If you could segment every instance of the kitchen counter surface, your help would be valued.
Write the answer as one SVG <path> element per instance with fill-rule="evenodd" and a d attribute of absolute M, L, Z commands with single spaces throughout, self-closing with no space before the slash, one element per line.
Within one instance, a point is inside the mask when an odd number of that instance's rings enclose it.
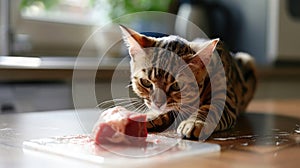
<path fill-rule="evenodd" d="M 298 107 L 300 100 L 295 100 L 256 100 L 251 103 L 247 112 L 240 117 L 235 128 L 224 132 L 217 133 L 212 135 L 208 142 L 220 144 L 222 148 L 221 152 L 202 155 L 196 155 L 184 158 L 179 158 L 172 162 L 163 162 L 146 164 L 142 167 L 211 167 L 209 168 L 217 167 L 298 167 L 300 163 L 300 136 L 299 132 L 300 118 L 300 114 Z M 99 167 L 99 165 L 58 156 L 56 157 L 48 155 L 30 154 L 24 153 L 22 149 L 22 142 L 25 140 L 55 136 L 81 134 L 85 132 L 79 122 L 77 113 L 73 110 L 64 110 L 62 111 L 36 112 L 24 113 L 0 114 L 0 167 Z M 130 167 L 136 167 L 131 165 Z"/>

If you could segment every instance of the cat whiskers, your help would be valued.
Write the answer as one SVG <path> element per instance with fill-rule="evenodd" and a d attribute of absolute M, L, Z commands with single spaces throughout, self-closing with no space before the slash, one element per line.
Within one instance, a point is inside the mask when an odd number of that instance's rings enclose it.
<path fill-rule="evenodd" d="M 172 103 L 168 105 L 171 107 L 171 110 L 166 111 L 172 116 L 170 117 L 173 117 L 174 118 L 173 125 L 178 126 L 179 122 L 183 120 L 182 119 L 183 117 L 181 116 L 179 110 L 180 112 L 180 104 L 178 103 Z"/>
<path fill-rule="evenodd" d="M 148 111 L 148 107 L 143 103 L 141 102 L 137 102 L 141 104 L 136 107 L 135 108 L 134 110 L 139 113 L 146 113 Z"/>
<path fill-rule="evenodd" d="M 183 113 L 188 114 L 189 118 L 191 116 L 193 116 L 197 119 L 199 119 L 203 121 L 207 120 L 206 119 L 206 116 L 204 115 L 199 115 L 204 113 L 199 112 L 199 109 L 195 107 L 193 107 L 189 105 L 185 105 L 188 111 L 185 111 L 184 109 Z"/>
<path fill-rule="evenodd" d="M 174 114 L 175 121 L 174 119 L 175 124 L 179 124 L 177 123 L 180 122 L 189 118 L 191 115 L 196 114 L 198 114 L 198 110 L 200 110 L 196 107 L 195 107 L 185 104 L 177 103 L 173 103 L 172 106 L 178 114 L 175 116 Z M 205 121 L 206 117 L 204 116 L 199 116 L 197 115 L 197 119 L 202 119 L 200 120 Z"/>
<path fill-rule="evenodd" d="M 132 83 L 130 82 L 131 83 L 126 86 L 125 87 L 125 88 L 129 88 L 132 87 Z"/>
<path fill-rule="evenodd" d="M 126 98 L 128 99 L 124 98 L 118 98 L 120 99 L 115 99 L 104 101 L 96 106 L 97 107 L 104 107 L 109 105 L 113 105 L 126 102 L 136 101 L 137 98 L 128 98 L 130 99 Z"/>
<path fill-rule="evenodd" d="M 117 98 L 119 99 L 114 99 L 102 102 L 96 106 L 102 110 L 106 110 L 117 106 L 121 106 L 131 111 L 133 111 L 139 113 L 146 113 L 150 110 L 144 102 L 143 99 L 137 98 Z M 160 115 L 165 115 L 163 114 L 169 113 L 170 117 L 174 118 L 173 125 L 179 126 L 180 122 L 187 119 L 192 115 L 197 113 L 199 109 L 196 107 L 191 106 L 186 104 L 178 103 L 171 103 L 173 104 L 169 104 L 170 110 L 168 109 L 165 113 L 157 114 L 157 118 Z M 149 120 L 148 122 L 152 124 L 153 127 L 157 127 L 153 120 Z M 196 117 L 202 120 L 205 121 L 205 117 L 203 116 L 198 116 Z"/>
<path fill-rule="evenodd" d="M 188 68 L 190 68 L 188 64 L 186 65 L 184 65 L 180 67 L 179 68 L 177 72 L 177 74 L 179 74 L 183 71 Z"/>
<path fill-rule="evenodd" d="M 106 109 L 112 108 L 118 106 L 122 106 L 127 109 L 132 111 L 139 112 L 142 110 L 145 111 L 145 106 L 142 100 L 138 98 L 117 98 L 119 99 L 114 99 L 105 101 L 97 105 L 97 107 L 103 110 L 108 110 Z"/>

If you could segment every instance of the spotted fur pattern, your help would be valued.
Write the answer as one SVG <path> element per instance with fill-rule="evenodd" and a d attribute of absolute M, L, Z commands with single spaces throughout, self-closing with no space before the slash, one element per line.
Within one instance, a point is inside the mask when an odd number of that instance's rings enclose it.
<path fill-rule="evenodd" d="M 169 128 L 176 128 L 178 133 L 189 139 L 198 139 L 214 131 L 219 131 L 228 129 L 234 126 L 238 115 L 245 110 L 248 104 L 253 97 L 256 85 L 256 76 L 252 57 L 245 53 L 238 53 L 232 56 L 225 48 L 223 44 L 217 39 L 210 40 L 206 39 L 198 39 L 191 42 L 177 36 L 170 36 L 159 38 L 147 37 L 121 25 L 124 40 L 128 47 L 129 53 L 131 57 L 131 79 L 133 91 L 144 100 L 145 105 L 150 109 L 147 113 L 148 119 L 147 127 L 149 131 L 163 131 Z"/>

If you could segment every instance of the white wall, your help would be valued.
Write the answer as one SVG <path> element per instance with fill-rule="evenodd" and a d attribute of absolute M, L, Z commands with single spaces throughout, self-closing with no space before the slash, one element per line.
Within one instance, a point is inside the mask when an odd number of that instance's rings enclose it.
<path fill-rule="evenodd" d="M 266 54 L 266 50 L 267 20 L 268 4 L 268 0 L 220 0 L 226 3 L 231 4 L 235 6 L 241 12 L 241 16 L 242 20 L 240 23 L 241 28 L 240 39 L 238 39 L 239 43 L 238 47 L 243 51 L 248 52 L 253 55 L 258 63 L 264 63 L 267 61 Z"/>

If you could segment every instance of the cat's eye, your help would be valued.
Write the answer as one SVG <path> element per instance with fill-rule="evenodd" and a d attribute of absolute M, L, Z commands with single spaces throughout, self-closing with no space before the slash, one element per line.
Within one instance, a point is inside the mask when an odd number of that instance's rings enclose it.
<path fill-rule="evenodd" d="M 170 89 L 173 91 L 180 91 L 180 87 L 178 83 L 176 82 L 174 83 L 170 86 Z"/>
<path fill-rule="evenodd" d="M 140 82 L 143 86 L 147 88 L 151 88 L 152 86 L 152 84 L 149 80 L 141 78 L 140 81 Z"/>

